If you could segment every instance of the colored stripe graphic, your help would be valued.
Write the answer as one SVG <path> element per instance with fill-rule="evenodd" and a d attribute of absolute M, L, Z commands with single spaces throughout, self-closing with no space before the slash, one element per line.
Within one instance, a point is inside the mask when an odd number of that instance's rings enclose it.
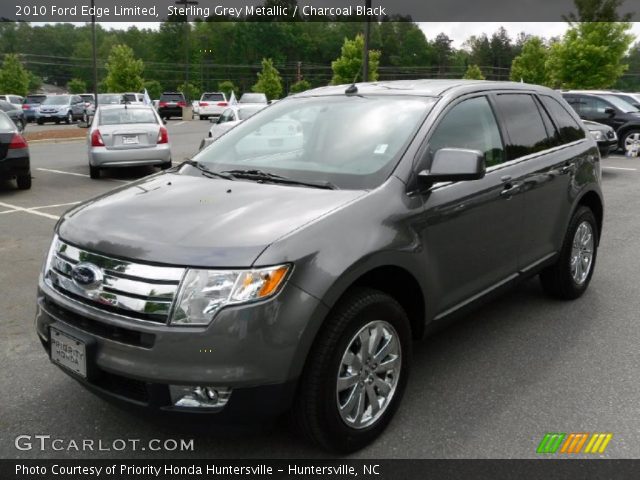
<path fill-rule="evenodd" d="M 547 454 L 551 454 L 556 453 L 562 441 L 565 437 L 567 433 L 547 433 L 543 438 L 537 449 L 537 453 Z"/>
<path fill-rule="evenodd" d="M 581 432 L 579 433 L 546 433 L 539 445 L 536 452 L 540 454 L 552 454 L 556 453 L 571 454 L 587 453 L 596 454 L 600 454 L 604 453 L 613 436 L 613 433 L 589 433 Z M 586 443 L 586 449 L 582 450 Z"/>
<path fill-rule="evenodd" d="M 609 443 L 612 438 L 612 433 L 594 433 L 591 438 L 585 450 L 585 453 L 604 453 Z"/>

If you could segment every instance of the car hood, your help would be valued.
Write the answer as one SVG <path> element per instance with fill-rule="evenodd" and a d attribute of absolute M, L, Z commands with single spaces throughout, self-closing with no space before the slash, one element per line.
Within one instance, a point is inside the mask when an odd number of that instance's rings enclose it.
<path fill-rule="evenodd" d="M 364 191 L 321 189 L 206 178 L 197 171 L 197 175 L 172 172 L 152 176 L 82 204 L 66 213 L 58 224 L 58 233 L 62 239 L 77 246 L 108 255 L 147 262 L 186 266 L 219 267 L 250 267 L 262 251 L 275 241 L 365 194 Z M 183 167 L 183 170 L 196 171 L 193 167 Z"/>

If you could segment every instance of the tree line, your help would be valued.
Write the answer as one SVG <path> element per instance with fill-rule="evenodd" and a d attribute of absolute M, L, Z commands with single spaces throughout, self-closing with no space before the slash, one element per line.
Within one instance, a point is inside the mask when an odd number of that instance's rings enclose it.
<path fill-rule="evenodd" d="M 224 89 L 239 92 L 269 88 L 272 97 L 340 81 L 351 82 L 361 67 L 363 22 L 307 22 L 199 21 L 187 23 L 184 18 L 173 16 L 154 30 L 131 27 L 126 30 L 108 30 L 97 24 L 97 47 L 99 70 L 99 91 L 111 91 L 125 83 L 131 91 L 146 87 L 154 99 L 164 90 L 186 90 L 192 98 L 202 91 Z M 371 25 L 370 56 L 372 79 L 388 80 L 418 78 L 479 78 L 522 81 L 547 85 L 556 88 L 620 88 L 640 91 L 640 43 L 630 48 L 633 41 L 628 20 L 604 8 L 620 0 L 595 0 L 601 10 L 593 11 L 594 0 L 588 0 L 577 18 L 569 18 L 569 31 L 561 38 L 544 39 L 521 33 L 512 39 L 503 27 L 492 33 L 469 37 L 460 48 L 454 48 L 452 40 L 442 32 L 430 41 L 417 24 L 402 18 L 386 18 Z M 29 92 L 37 89 L 42 82 L 68 87 L 72 91 L 93 90 L 91 25 L 56 24 L 34 25 L 26 23 L 0 22 L 0 57 L 9 59 L 0 71 L 0 91 L 6 91 L 3 71 L 16 69 L 16 60 L 25 67 Z M 190 81 L 186 85 L 187 56 Z M 279 89 L 271 84 L 276 80 L 281 84 Z M 595 17 L 602 22 L 583 21 Z"/>

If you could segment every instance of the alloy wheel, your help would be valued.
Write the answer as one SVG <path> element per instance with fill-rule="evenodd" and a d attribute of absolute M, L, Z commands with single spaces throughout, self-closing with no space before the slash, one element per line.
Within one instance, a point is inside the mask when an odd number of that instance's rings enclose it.
<path fill-rule="evenodd" d="M 576 284 L 581 285 L 586 281 L 592 268 L 594 252 L 594 238 L 592 226 L 589 222 L 583 221 L 577 228 L 573 239 L 570 263 L 571 273 L 573 279 Z"/>

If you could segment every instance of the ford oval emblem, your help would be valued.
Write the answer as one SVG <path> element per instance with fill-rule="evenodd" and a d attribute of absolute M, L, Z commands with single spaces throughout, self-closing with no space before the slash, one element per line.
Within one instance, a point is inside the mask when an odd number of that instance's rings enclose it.
<path fill-rule="evenodd" d="M 79 287 L 86 290 L 91 290 L 95 289 L 101 285 L 103 280 L 103 275 L 101 269 L 92 263 L 79 263 L 73 267 L 71 274 L 74 284 Z"/>

